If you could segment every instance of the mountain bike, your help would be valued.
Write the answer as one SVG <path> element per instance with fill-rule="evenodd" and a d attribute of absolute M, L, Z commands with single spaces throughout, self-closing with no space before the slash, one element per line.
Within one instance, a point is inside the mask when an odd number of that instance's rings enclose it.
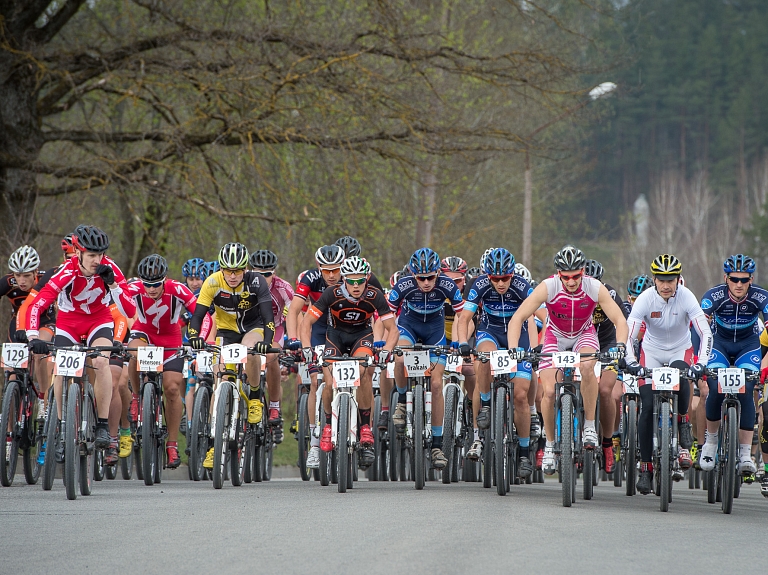
<path fill-rule="evenodd" d="M 209 471 L 202 466 L 207 453 L 212 444 L 211 439 L 212 435 L 211 422 L 212 418 L 211 407 L 211 401 L 213 396 L 214 382 L 213 374 L 214 356 L 210 351 L 203 350 L 197 352 L 195 362 L 196 376 L 192 415 L 192 419 L 189 423 L 189 432 L 187 440 L 188 458 L 188 463 L 193 482 L 211 478 Z"/>
<path fill-rule="evenodd" d="M 621 400 L 620 434 L 621 438 L 619 457 L 614 470 L 614 484 L 620 488 L 622 475 L 626 474 L 625 492 L 627 496 L 632 496 L 636 493 L 637 467 L 639 452 L 638 435 L 639 399 L 640 401 L 638 377 L 624 372 L 622 381 L 624 390 Z"/>
<path fill-rule="evenodd" d="M 442 474 L 442 481 L 446 484 L 459 481 L 462 477 L 463 471 L 467 466 L 464 460 L 465 449 L 468 435 L 471 443 L 472 427 L 467 415 L 466 396 L 464 386 L 465 377 L 462 373 L 463 358 L 455 352 L 447 355 L 446 367 L 443 378 L 443 393 L 445 405 L 443 428 L 443 452 L 448 462 Z M 469 462 L 474 466 L 475 462 Z"/>

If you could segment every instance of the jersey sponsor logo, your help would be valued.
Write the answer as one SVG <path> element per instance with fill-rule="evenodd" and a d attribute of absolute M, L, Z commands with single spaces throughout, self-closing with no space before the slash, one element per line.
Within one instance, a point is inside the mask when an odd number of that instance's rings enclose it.
<path fill-rule="evenodd" d="M 247 310 L 251 308 L 251 304 L 247 299 L 243 299 L 237 305 L 238 309 L 245 310 Z"/>
<path fill-rule="evenodd" d="M 527 292 L 526 297 L 530 296 L 534 290 L 532 287 L 530 287 Z"/>
<path fill-rule="evenodd" d="M 245 299 L 249 298 L 251 294 L 246 290 L 245 290 L 239 294 L 239 296 L 241 299 Z"/>
<path fill-rule="evenodd" d="M 469 300 L 473 300 L 477 298 L 478 296 L 478 292 L 474 289 L 470 289 L 470 291 L 468 295 L 468 298 Z"/>
<path fill-rule="evenodd" d="M 710 299 L 706 298 L 704 298 L 703 300 L 702 298 L 701 306 L 702 310 L 710 309 L 712 307 L 713 303 Z"/>
<path fill-rule="evenodd" d="M 169 309 L 168 305 L 163 304 L 162 299 L 154 301 L 152 305 L 146 310 L 146 314 L 155 316 L 152 321 L 152 325 L 159 331 L 159 325 L 161 319 Z"/>
<path fill-rule="evenodd" d="M 747 311 L 748 307 L 747 305 L 742 305 L 741 307 L 741 311 Z"/>
<path fill-rule="evenodd" d="M 656 312 L 651 312 L 650 317 L 653 319 L 658 319 L 662 317 L 662 312 L 658 311 Z"/>
<path fill-rule="evenodd" d="M 761 359 L 760 357 L 756 355 L 752 355 L 751 357 L 750 355 L 750 361 L 754 364 L 759 365 L 761 361 Z"/>
<path fill-rule="evenodd" d="M 388 300 L 394 302 L 398 299 L 399 296 L 399 293 L 394 289 L 390 291 Z"/>
<path fill-rule="evenodd" d="M 755 293 L 754 295 L 754 299 L 759 302 L 761 303 L 766 300 L 766 295 L 759 293 Z"/>
<path fill-rule="evenodd" d="M 481 289 L 489 285 L 489 280 L 487 276 L 477 280 L 475 286 L 479 289 Z"/>
<path fill-rule="evenodd" d="M 231 298 L 231 295 L 228 293 L 224 292 L 220 292 L 218 295 L 218 297 L 227 299 Z"/>
<path fill-rule="evenodd" d="M 712 298 L 713 300 L 717 300 L 721 299 L 725 296 L 725 292 L 722 289 L 712 293 Z"/>
<path fill-rule="evenodd" d="M 590 304 L 585 302 L 583 302 L 579 304 L 580 309 L 581 308 L 585 308 L 589 307 Z"/>
<path fill-rule="evenodd" d="M 404 279 L 406 280 L 401 280 L 397 285 L 400 289 L 405 290 L 414 286 L 413 280 L 409 279 Z"/>
<path fill-rule="evenodd" d="M 462 300 L 462 295 L 461 290 L 457 288 L 455 293 L 453 297 L 454 301 L 458 301 Z"/>
<path fill-rule="evenodd" d="M 449 279 L 445 278 L 447 279 L 441 279 L 440 284 L 441 287 L 450 292 L 451 291 L 455 288 L 455 286 L 454 282 Z"/>

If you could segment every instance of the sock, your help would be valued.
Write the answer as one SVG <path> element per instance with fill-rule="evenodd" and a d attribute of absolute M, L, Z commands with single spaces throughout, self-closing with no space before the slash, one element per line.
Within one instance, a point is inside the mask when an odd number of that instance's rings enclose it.
<path fill-rule="evenodd" d="M 360 418 L 360 422 L 361 426 L 364 425 L 370 425 L 370 418 L 371 412 L 370 408 L 365 410 L 359 410 Z"/>
<path fill-rule="evenodd" d="M 110 438 L 113 444 L 118 442 L 118 436 L 114 436 L 110 434 Z"/>
<path fill-rule="evenodd" d="M 166 447 L 177 447 L 177 442 L 175 441 L 170 441 L 166 442 Z"/>
<path fill-rule="evenodd" d="M 279 409 L 280 407 L 280 402 L 278 401 L 272 402 L 274 401 L 270 401 L 269 404 L 269 409 Z"/>
<path fill-rule="evenodd" d="M 120 428 L 119 431 L 119 436 L 123 437 L 126 436 L 130 436 L 131 432 L 130 428 Z"/>
<path fill-rule="evenodd" d="M 768 474 L 768 463 L 765 463 L 764 465 L 764 469 L 767 474 Z"/>
<path fill-rule="evenodd" d="M 382 413 L 387 412 L 388 414 L 389 410 L 389 406 L 382 406 L 381 411 Z"/>
<path fill-rule="evenodd" d="M 398 394 L 398 403 L 406 403 L 406 397 L 407 387 L 402 387 L 404 388 L 397 387 Z"/>
<path fill-rule="evenodd" d="M 602 442 L 602 447 L 605 448 L 612 448 L 613 444 L 612 437 L 603 437 Z"/>
<path fill-rule="evenodd" d="M 524 438 L 519 438 L 519 451 L 520 457 L 529 457 L 529 452 L 530 440 L 529 436 Z"/>
<path fill-rule="evenodd" d="M 535 404 L 529 406 L 529 410 L 531 415 L 536 415 L 537 413 Z"/>
<path fill-rule="evenodd" d="M 705 443 L 708 444 L 713 444 L 717 445 L 718 439 L 718 433 L 711 433 L 707 430 L 705 433 Z"/>
<path fill-rule="evenodd" d="M 641 465 L 641 469 L 640 467 L 641 472 L 647 471 L 649 472 L 653 472 L 653 464 L 650 462 L 642 462 Z"/>
<path fill-rule="evenodd" d="M 474 428 L 473 433 L 473 439 L 474 441 L 478 441 L 479 439 L 479 430 L 478 428 Z"/>
<path fill-rule="evenodd" d="M 751 459 L 751 444 L 740 444 L 739 449 L 739 453 L 740 459 Z"/>
<path fill-rule="evenodd" d="M 529 447 L 522 447 L 522 445 L 519 449 L 519 453 L 520 457 L 524 457 L 528 458 L 529 456 Z"/>
<path fill-rule="evenodd" d="M 251 387 L 249 393 L 249 400 L 253 400 L 261 398 L 260 397 L 260 389 L 259 387 L 253 388 L 255 387 Z"/>
<path fill-rule="evenodd" d="M 595 422 L 595 420 L 586 420 L 585 418 L 584 425 L 585 429 L 589 428 L 594 429 L 596 429 Z"/>
<path fill-rule="evenodd" d="M 312 424 L 310 424 L 310 446 L 313 447 L 319 447 L 320 442 L 320 438 L 319 437 L 315 437 L 314 430 L 316 429 L 316 425 Z"/>
<path fill-rule="evenodd" d="M 330 413 L 325 413 L 324 416 L 325 414 L 326 425 L 331 425 L 332 414 Z"/>
<path fill-rule="evenodd" d="M 442 435 L 438 436 L 433 435 L 432 442 L 432 448 L 435 448 L 442 449 L 442 439 L 443 439 Z"/>
<path fill-rule="evenodd" d="M 687 413 L 685 414 L 679 414 L 678 418 L 678 422 L 681 423 L 688 423 L 690 419 L 688 414 Z"/>
<path fill-rule="evenodd" d="M 97 427 L 104 427 L 104 428 L 108 427 L 108 418 L 97 418 Z"/>
<path fill-rule="evenodd" d="M 554 442 L 547 441 L 545 447 L 547 448 L 554 449 Z"/>

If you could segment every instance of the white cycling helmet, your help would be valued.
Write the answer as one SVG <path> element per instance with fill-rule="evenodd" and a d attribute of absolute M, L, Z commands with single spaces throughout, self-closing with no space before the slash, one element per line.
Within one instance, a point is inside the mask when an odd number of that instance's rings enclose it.
<path fill-rule="evenodd" d="M 485 267 L 485 261 L 487 256 L 497 248 L 490 247 L 492 248 L 489 248 L 481 255 L 479 268 L 484 269 Z"/>
<path fill-rule="evenodd" d="M 370 272 L 370 265 L 364 258 L 357 256 L 352 256 L 345 259 L 341 266 L 340 272 L 342 276 L 355 275 L 368 275 Z"/>
<path fill-rule="evenodd" d="M 345 251 L 339 246 L 334 244 L 322 246 L 315 252 L 315 259 L 319 267 L 330 266 L 336 266 L 341 265 L 345 258 Z"/>
<path fill-rule="evenodd" d="M 531 274 L 527 267 L 520 263 L 516 263 L 514 269 L 515 275 L 518 275 L 524 279 L 529 283 L 533 281 L 532 275 Z"/>
<path fill-rule="evenodd" d="M 39 268 L 40 260 L 38 253 L 32 246 L 24 245 L 13 252 L 9 259 L 8 264 L 11 271 L 15 273 L 26 273 L 35 271 Z"/>

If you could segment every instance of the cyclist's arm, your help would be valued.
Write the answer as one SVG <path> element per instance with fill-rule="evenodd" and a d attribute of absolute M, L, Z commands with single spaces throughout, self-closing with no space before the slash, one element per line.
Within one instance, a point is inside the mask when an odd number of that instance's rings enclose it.
<path fill-rule="evenodd" d="M 307 302 L 302 296 L 294 294 L 293 298 L 288 309 L 288 314 L 286 318 L 286 332 L 289 339 L 293 339 L 299 337 L 299 326 L 301 322 L 300 315 L 303 308 Z"/>
<path fill-rule="evenodd" d="M 390 316 L 379 321 L 387 332 L 387 337 L 384 348 L 389 351 L 392 351 L 397 344 L 399 337 L 399 332 L 397 328 L 394 316 Z"/>
<path fill-rule="evenodd" d="M 304 316 L 299 326 L 299 335 L 303 347 L 311 347 L 311 335 L 312 325 L 321 317 L 323 312 L 321 312 L 313 305 Z"/>
<path fill-rule="evenodd" d="M 382 320 L 378 319 L 374 319 L 373 328 L 373 335 L 374 341 L 380 341 L 384 338 L 385 334 L 385 328 Z"/>
<path fill-rule="evenodd" d="M 276 327 L 274 319 L 274 312 L 273 312 L 271 296 L 267 288 L 266 293 L 266 297 L 262 297 L 259 302 L 260 315 L 264 321 L 264 342 L 271 346 L 272 344 Z M 262 282 L 262 287 L 266 287 L 266 283 Z"/>
<path fill-rule="evenodd" d="M 627 344 L 628 328 L 627 322 L 621 309 L 605 286 L 601 285 L 598 294 L 598 302 L 606 316 L 614 325 L 616 329 L 616 341 Z"/>
<path fill-rule="evenodd" d="M 692 326 L 699 336 L 700 340 L 699 351 L 697 357 L 700 364 L 706 366 L 713 346 L 713 336 L 709 324 L 705 315 L 702 313 L 692 318 L 691 317 Z"/>
<path fill-rule="evenodd" d="M 188 330 L 189 337 L 198 337 L 201 332 L 204 320 L 210 309 L 212 303 L 217 291 L 215 278 L 211 276 L 203 285 L 196 299 L 195 308 L 189 323 Z"/>
<path fill-rule="evenodd" d="M 541 304 L 545 303 L 548 297 L 548 289 L 546 283 L 542 281 L 522 303 L 510 320 L 508 327 L 508 343 L 510 349 L 518 347 L 522 326 L 525 321 L 538 310 Z"/>
<path fill-rule="evenodd" d="M 456 317 L 454 326 L 456 333 L 453 340 L 460 343 L 468 342 L 469 335 L 469 326 L 475 314 L 475 307 L 468 302 L 466 302 L 464 308 Z"/>
<path fill-rule="evenodd" d="M 632 314 L 631 314 L 627 321 L 628 331 L 628 335 L 626 349 L 626 361 L 629 362 L 637 361 L 635 354 L 636 343 L 638 340 L 641 329 L 644 324 L 642 318 L 639 318 Z"/>

